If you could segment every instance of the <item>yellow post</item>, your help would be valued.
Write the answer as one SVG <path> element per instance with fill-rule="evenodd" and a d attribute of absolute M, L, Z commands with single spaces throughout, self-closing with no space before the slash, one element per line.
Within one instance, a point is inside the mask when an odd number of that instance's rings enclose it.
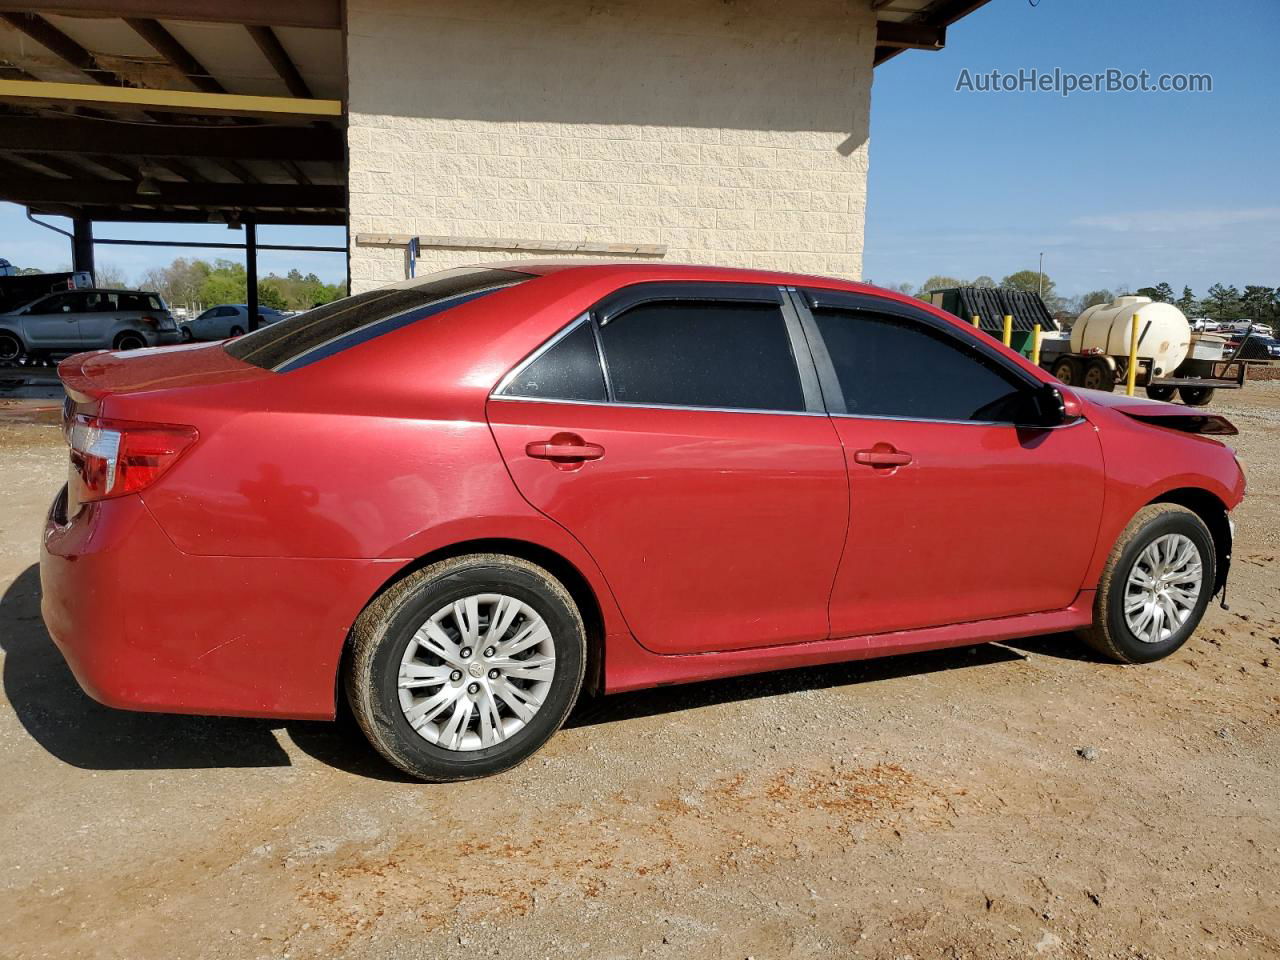
<path fill-rule="evenodd" d="M 1033 335 L 1031 362 L 1039 367 L 1040 362 L 1041 340 L 1041 325 L 1037 323 L 1033 327 Z"/>
<path fill-rule="evenodd" d="M 1126 387 L 1126 396 L 1133 396 L 1135 391 L 1138 361 L 1139 318 L 1136 310 L 1132 316 L 1131 329 L 1131 337 L 1128 364 Z"/>
<path fill-rule="evenodd" d="M 980 315 L 973 315 L 971 321 L 974 328 L 980 328 Z"/>
<path fill-rule="evenodd" d="M 1003 327 L 1002 342 L 1007 347 L 1011 346 L 1012 323 L 1012 315 L 1005 315 L 1003 319 Z"/>

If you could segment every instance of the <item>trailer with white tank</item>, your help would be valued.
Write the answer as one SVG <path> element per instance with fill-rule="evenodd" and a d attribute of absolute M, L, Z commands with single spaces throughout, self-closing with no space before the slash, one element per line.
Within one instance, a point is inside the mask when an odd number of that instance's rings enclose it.
<path fill-rule="evenodd" d="M 1138 319 L 1135 381 L 1152 399 L 1171 400 L 1176 392 L 1187 405 L 1208 405 L 1216 390 L 1243 388 L 1249 364 L 1259 362 L 1245 349 L 1257 332 L 1249 331 L 1234 349 L 1229 348 L 1227 335 L 1196 329 L 1174 305 L 1139 296 L 1125 296 L 1085 309 L 1069 329 L 1063 329 L 1035 293 L 984 287 L 957 287 L 930 291 L 925 297 L 930 303 L 958 317 L 1039 364 L 1067 384 L 1108 391 L 1127 381 L 1134 317 Z"/>
<path fill-rule="evenodd" d="M 1238 389 L 1244 386 L 1247 364 L 1239 358 L 1240 349 L 1229 353 L 1225 336 L 1194 331 L 1182 312 L 1175 306 L 1139 296 L 1121 296 L 1110 303 L 1091 306 L 1082 312 L 1069 331 L 1056 331 L 1042 337 L 1039 363 L 1065 383 L 1108 391 L 1127 381 L 1135 316 L 1137 320 L 1137 367 L 1134 381 L 1153 399 L 1170 400 L 1176 391 L 1187 405 L 1208 405 L 1216 389 Z"/>

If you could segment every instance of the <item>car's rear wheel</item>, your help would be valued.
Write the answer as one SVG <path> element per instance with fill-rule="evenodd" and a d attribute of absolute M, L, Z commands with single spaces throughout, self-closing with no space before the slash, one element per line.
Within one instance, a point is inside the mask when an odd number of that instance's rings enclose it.
<path fill-rule="evenodd" d="M 1184 403 L 1191 406 L 1204 406 L 1209 404 L 1215 392 L 1215 387 L 1187 387 L 1179 387 L 1179 394 Z"/>
<path fill-rule="evenodd" d="M 357 619 L 345 682 L 347 695 L 355 718 L 373 746 L 391 763 L 418 779 L 437 782 L 475 778 L 504 771 L 529 757 L 560 727 L 578 697 L 586 661 L 586 636 L 580 613 L 565 587 L 544 569 L 521 559 L 502 555 L 471 555 L 435 563 L 395 584 L 375 600 Z"/>
<path fill-rule="evenodd" d="M 1115 388 L 1115 376 L 1108 362 L 1100 358 L 1093 358 L 1086 363 L 1081 385 L 1085 388 L 1112 392 Z"/>
<path fill-rule="evenodd" d="M 1100 581 L 1094 607 L 1094 625 L 1083 633 L 1084 639 L 1101 654 L 1123 663 L 1145 663 L 1161 659 L 1178 649 L 1197 627 L 1211 598 L 1216 574 L 1216 560 L 1212 536 L 1202 520 L 1187 508 L 1173 504 L 1152 504 L 1137 512 L 1114 546 Z"/>
<path fill-rule="evenodd" d="M 147 346 L 145 339 L 139 334 L 130 332 L 119 334 L 114 343 L 114 350 L 123 351 L 141 349 Z"/>
<path fill-rule="evenodd" d="M 240 326 L 231 326 L 229 337 L 237 337 L 243 335 L 244 331 Z"/>
<path fill-rule="evenodd" d="M 14 334 L 7 332 L 0 332 L 0 362 L 11 363 L 16 361 L 24 354 L 24 347 L 20 339 Z"/>

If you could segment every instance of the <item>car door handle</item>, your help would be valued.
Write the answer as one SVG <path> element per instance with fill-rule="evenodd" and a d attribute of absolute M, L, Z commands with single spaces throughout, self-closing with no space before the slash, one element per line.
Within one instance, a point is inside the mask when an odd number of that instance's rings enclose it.
<path fill-rule="evenodd" d="M 525 450 L 530 458 L 560 461 L 576 461 L 597 460 L 604 456 L 604 448 L 600 445 L 579 440 L 567 441 L 553 440 L 527 443 Z"/>
<path fill-rule="evenodd" d="M 855 463 L 877 467 L 893 467 L 906 465 L 912 462 L 912 455 L 895 449 L 888 445 L 877 445 L 876 448 L 855 451 L 854 457 Z"/>

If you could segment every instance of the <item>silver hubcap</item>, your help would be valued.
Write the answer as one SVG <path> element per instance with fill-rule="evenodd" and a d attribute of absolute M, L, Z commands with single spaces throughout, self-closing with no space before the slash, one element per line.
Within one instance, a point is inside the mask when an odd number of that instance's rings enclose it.
<path fill-rule="evenodd" d="M 1156 643 L 1165 641 L 1187 622 L 1200 596 L 1203 578 L 1203 569 L 1199 549 L 1191 539 L 1181 534 L 1169 534 L 1157 538 L 1142 551 L 1129 573 L 1125 596 L 1125 619 L 1130 630 L 1141 642 Z"/>
<path fill-rule="evenodd" d="M 536 610 L 516 598 L 501 594 L 485 593 L 469 596 L 439 609 L 414 633 L 402 657 L 399 674 L 399 700 L 406 720 L 426 741 L 449 750 L 468 751 L 496 745 L 524 728 L 543 704 L 555 673 L 555 651 L 551 631 Z"/>

